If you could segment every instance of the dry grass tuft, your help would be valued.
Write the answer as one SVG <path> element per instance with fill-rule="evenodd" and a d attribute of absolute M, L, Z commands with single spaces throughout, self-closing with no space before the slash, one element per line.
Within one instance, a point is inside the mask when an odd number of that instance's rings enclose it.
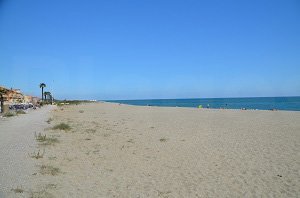
<path fill-rule="evenodd" d="M 79 113 L 84 113 L 84 111 L 83 110 L 79 110 Z"/>
<path fill-rule="evenodd" d="M 23 187 L 18 187 L 10 190 L 13 191 L 15 193 L 22 193 L 25 191 L 21 188 Z"/>
<path fill-rule="evenodd" d="M 31 159 L 32 158 L 38 159 L 43 158 L 43 157 L 45 153 L 45 149 L 42 154 L 40 151 L 40 149 L 36 154 L 35 152 L 30 155 Z"/>
<path fill-rule="evenodd" d="M 31 192 L 30 194 L 30 198 L 54 198 L 54 196 L 45 190 L 42 190 L 40 191 Z"/>
<path fill-rule="evenodd" d="M 35 131 L 35 139 L 40 142 L 46 141 L 46 135 L 47 134 L 43 135 L 40 133 L 37 135 Z"/>
<path fill-rule="evenodd" d="M 166 142 L 168 140 L 166 138 L 162 138 L 161 137 L 160 142 Z"/>
<path fill-rule="evenodd" d="M 61 123 L 56 125 L 51 129 L 57 130 L 57 129 L 66 131 L 71 130 L 71 127 L 67 124 L 65 123 Z"/>
<path fill-rule="evenodd" d="M 47 165 L 43 165 L 41 166 L 40 167 L 40 173 L 43 175 L 50 175 L 54 176 L 59 174 L 60 173 L 60 169 L 52 166 Z"/>
<path fill-rule="evenodd" d="M 86 129 L 85 131 L 88 133 L 95 133 L 96 131 L 96 129 Z"/>
<path fill-rule="evenodd" d="M 52 137 L 47 137 L 45 133 L 45 135 L 43 135 L 40 133 L 37 135 L 35 132 L 35 139 L 43 145 L 52 145 L 59 142 L 60 141 L 56 138 Z"/>
<path fill-rule="evenodd" d="M 50 118 L 46 121 L 49 125 L 53 120 L 53 118 Z"/>

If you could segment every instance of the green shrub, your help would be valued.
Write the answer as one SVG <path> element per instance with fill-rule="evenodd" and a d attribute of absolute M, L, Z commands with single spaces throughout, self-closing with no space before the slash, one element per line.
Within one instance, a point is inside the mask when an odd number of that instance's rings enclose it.
<path fill-rule="evenodd" d="M 15 114 L 11 112 L 8 112 L 3 115 L 5 117 L 11 117 L 15 116 Z"/>
<path fill-rule="evenodd" d="M 22 110 L 18 110 L 17 109 L 16 114 L 26 114 L 26 112 Z"/>
<path fill-rule="evenodd" d="M 57 103 L 57 106 L 63 106 L 65 104 L 59 103 Z"/>

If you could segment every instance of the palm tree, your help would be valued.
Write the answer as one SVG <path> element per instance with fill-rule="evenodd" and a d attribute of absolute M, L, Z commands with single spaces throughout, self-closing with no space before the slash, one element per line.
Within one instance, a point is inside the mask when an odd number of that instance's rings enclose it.
<path fill-rule="evenodd" d="M 48 103 L 51 98 L 51 92 L 44 92 L 44 95 L 46 102 L 48 99 Z"/>
<path fill-rule="evenodd" d="M 0 101 L 1 109 L 0 113 L 3 113 L 4 111 L 4 95 L 7 94 L 7 90 L 2 88 L 0 88 Z"/>
<path fill-rule="evenodd" d="M 0 113 L 3 113 L 4 109 L 3 111 L 4 105 L 4 101 L 3 94 L 4 93 L 0 92 L 0 97 L 1 109 Z"/>
<path fill-rule="evenodd" d="M 50 103 L 53 104 L 53 97 L 50 91 L 49 94 Z"/>
<path fill-rule="evenodd" d="M 47 94 L 49 93 L 45 92 L 44 93 L 44 101 L 47 102 Z"/>
<path fill-rule="evenodd" d="M 44 83 L 40 83 L 40 87 L 42 90 L 42 102 L 44 99 L 44 87 L 46 87 L 46 84 Z"/>

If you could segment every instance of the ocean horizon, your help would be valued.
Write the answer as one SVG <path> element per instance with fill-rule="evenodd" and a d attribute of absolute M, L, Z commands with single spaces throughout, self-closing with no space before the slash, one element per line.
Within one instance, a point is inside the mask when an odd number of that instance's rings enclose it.
<path fill-rule="evenodd" d="M 177 99 L 145 99 L 123 100 L 104 100 L 107 102 L 111 102 L 131 105 L 142 106 L 151 106 L 174 107 L 182 107 L 199 108 L 200 105 L 202 108 L 223 109 L 241 109 L 264 110 L 281 110 L 296 111 L 300 111 L 300 96 L 289 96 L 287 97 L 248 97 L 216 98 L 199 98 Z"/>

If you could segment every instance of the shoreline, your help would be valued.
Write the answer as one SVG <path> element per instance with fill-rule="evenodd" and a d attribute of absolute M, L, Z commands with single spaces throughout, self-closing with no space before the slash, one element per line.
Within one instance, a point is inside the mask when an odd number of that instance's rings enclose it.
<path fill-rule="evenodd" d="M 285 110 L 277 109 L 271 110 L 273 109 L 266 110 L 268 109 L 243 109 L 225 108 L 206 108 L 204 107 L 200 108 L 196 107 L 191 107 L 173 106 L 164 106 L 146 105 L 138 105 L 122 103 L 117 102 L 101 101 L 97 101 L 93 103 L 108 103 L 122 105 L 132 106 L 145 107 L 154 107 L 171 108 L 184 108 L 191 109 L 208 110 L 218 110 L 241 111 L 269 111 L 274 112 L 278 111 L 283 112 L 281 111 L 288 112 L 300 112 L 300 110 Z M 82 103 L 85 104 L 90 104 L 88 103 Z"/>

